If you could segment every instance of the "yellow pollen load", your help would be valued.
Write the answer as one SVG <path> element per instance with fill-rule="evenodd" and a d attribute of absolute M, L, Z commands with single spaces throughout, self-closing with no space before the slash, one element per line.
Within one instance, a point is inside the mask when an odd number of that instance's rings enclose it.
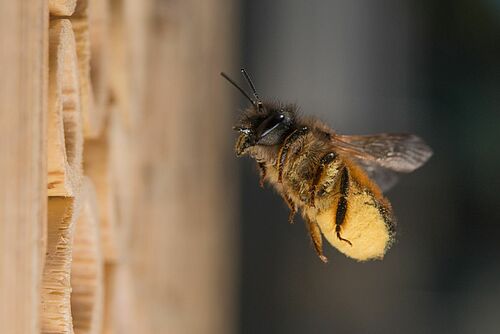
<path fill-rule="evenodd" d="M 351 182 L 349 192 L 347 203 L 348 203 L 345 219 L 341 226 L 341 237 L 350 241 L 352 246 L 346 242 L 338 239 L 335 230 L 335 218 L 338 199 L 333 200 L 331 208 L 320 212 L 316 216 L 316 220 L 324 236 L 329 242 L 332 245 L 345 255 L 359 261 L 363 261 L 373 259 L 382 259 L 390 245 L 393 239 L 391 233 L 383 215 L 378 208 L 383 205 L 369 192 L 362 189 L 357 183 Z"/>

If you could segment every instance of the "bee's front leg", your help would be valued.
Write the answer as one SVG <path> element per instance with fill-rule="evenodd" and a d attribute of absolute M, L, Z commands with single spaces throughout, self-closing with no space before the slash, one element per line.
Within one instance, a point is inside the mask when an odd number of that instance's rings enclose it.
<path fill-rule="evenodd" d="M 291 224 L 295 223 L 294 222 L 294 217 L 297 211 L 297 208 L 295 204 L 290 197 L 283 193 L 280 194 L 288 206 L 290 210 L 290 212 L 288 218 L 288 222 Z"/>
<path fill-rule="evenodd" d="M 282 145 L 279 150 L 276 164 L 276 168 L 278 171 L 278 182 L 281 183 L 283 182 L 283 170 L 288 156 L 288 152 L 293 143 L 301 137 L 305 136 L 310 132 L 309 128 L 305 126 L 299 129 L 294 130 L 291 134 L 286 137 Z"/>
<path fill-rule="evenodd" d="M 257 166 L 259 170 L 260 179 L 259 180 L 259 186 L 262 188 L 264 188 L 264 183 L 266 175 L 266 167 L 264 162 L 257 162 Z"/>

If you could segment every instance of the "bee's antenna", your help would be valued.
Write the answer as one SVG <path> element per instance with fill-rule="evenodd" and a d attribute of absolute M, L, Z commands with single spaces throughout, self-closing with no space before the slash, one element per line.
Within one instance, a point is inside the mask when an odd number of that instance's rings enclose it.
<path fill-rule="evenodd" d="M 223 77 L 228 81 L 242 93 L 252 104 L 252 105 L 257 106 L 257 103 L 253 100 L 250 97 L 242 88 L 231 79 L 228 75 L 223 72 L 222 72 L 219 74 Z"/>
<path fill-rule="evenodd" d="M 255 100 L 256 98 L 257 106 L 259 109 L 262 108 L 262 102 L 259 96 L 258 95 L 254 85 L 247 72 L 243 67 L 241 70 L 247 82 L 252 90 Z"/>

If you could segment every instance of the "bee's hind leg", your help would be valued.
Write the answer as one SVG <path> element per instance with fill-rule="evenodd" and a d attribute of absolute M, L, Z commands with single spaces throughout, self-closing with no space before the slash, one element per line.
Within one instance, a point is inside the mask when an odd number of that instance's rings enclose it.
<path fill-rule="evenodd" d="M 328 261 L 327 257 L 323 255 L 322 242 L 322 237 L 320 229 L 317 223 L 316 223 L 305 217 L 305 219 L 311 239 L 313 243 L 316 252 L 321 261 L 325 263 L 329 262 Z"/>
<path fill-rule="evenodd" d="M 340 225 L 336 225 L 336 235 L 339 240 L 346 242 L 351 246 L 352 246 L 352 243 L 347 239 L 342 238 L 340 234 L 340 229 L 341 231 Z"/>
<path fill-rule="evenodd" d="M 336 223 L 335 229 L 336 235 L 339 240 L 347 242 L 351 246 L 353 245 L 348 239 L 342 238 L 340 233 L 341 229 L 341 225 L 342 225 L 345 219 L 346 214 L 348 205 L 347 199 L 349 188 L 349 173 L 346 167 L 343 167 L 340 182 L 340 197 L 337 204 L 337 208 L 335 218 L 335 225 Z"/>

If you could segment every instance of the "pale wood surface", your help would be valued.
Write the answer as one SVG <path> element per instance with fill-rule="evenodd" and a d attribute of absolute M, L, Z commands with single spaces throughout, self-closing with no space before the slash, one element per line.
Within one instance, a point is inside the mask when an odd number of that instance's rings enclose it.
<path fill-rule="evenodd" d="M 82 120 L 80 108 L 78 72 L 78 68 L 74 37 L 70 21 L 66 19 L 55 19 L 50 21 L 49 40 L 49 93 L 48 134 L 48 182 L 47 186 L 49 196 L 72 196 L 80 190 L 82 176 L 82 153 L 83 149 Z"/>
<path fill-rule="evenodd" d="M 234 185 L 231 120 L 234 112 L 230 97 L 232 92 L 219 76 L 219 71 L 233 69 L 232 53 L 235 13 L 232 1 L 188 1 L 178 2 L 153 1 L 151 14 L 144 103 L 136 134 L 132 131 L 138 146 L 134 154 L 138 162 L 139 180 L 134 189 L 134 219 L 125 248 L 130 262 L 133 281 L 132 290 L 141 333 L 231 333 L 235 331 L 234 277 L 236 256 L 235 245 L 236 223 L 234 219 Z"/>
<path fill-rule="evenodd" d="M 135 126 L 141 118 L 146 86 L 146 55 L 148 51 L 148 35 L 152 24 L 151 15 L 152 8 L 150 6 L 152 0 L 139 1 L 135 0 L 110 0 L 110 24 L 109 28 L 110 40 L 110 58 L 114 60 L 109 63 L 111 96 L 112 103 L 117 107 L 116 111 L 121 115 L 123 125 L 128 128 Z"/>
<path fill-rule="evenodd" d="M 56 16 L 68 16 L 72 15 L 75 9 L 77 1 L 75 0 L 48 0 L 50 14 Z"/>
<path fill-rule="evenodd" d="M 45 73 L 47 67 L 48 5 L 45 0 L 33 0 L 28 3 L 21 1 L 0 1 L 0 174 L 0 324 L 2 333 L 29 334 L 39 333 L 38 311 L 39 305 L 39 284 L 40 280 L 46 216 L 46 186 L 47 182 L 45 117 L 46 107 L 47 77 Z"/>
<path fill-rule="evenodd" d="M 82 207 L 76 224 L 72 250 L 71 279 L 71 309 L 73 320 L 73 327 L 75 334 L 96 334 L 101 333 L 102 326 L 103 300 L 103 290 L 104 286 L 103 273 L 104 268 L 100 234 L 99 213 L 96 193 L 93 185 L 89 178 L 85 178 L 82 188 Z"/>
<path fill-rule="evenodd" d="M 115 209 L 116 206 L 115 201 L 116 196 L 111 185 L 112 180 L 109 163 L 110 157 L 108 131 L 103 131 L 100 137 L 95 139 L 88 139 L 85 141 L 84 154 L 84 169 L 86 174 L 92 181 L 96 189 L 99 206 L 99 215 L 101 234 L 103 257 L 108 262 L 114 262 L 117 258 L 117 237 Z"/>

